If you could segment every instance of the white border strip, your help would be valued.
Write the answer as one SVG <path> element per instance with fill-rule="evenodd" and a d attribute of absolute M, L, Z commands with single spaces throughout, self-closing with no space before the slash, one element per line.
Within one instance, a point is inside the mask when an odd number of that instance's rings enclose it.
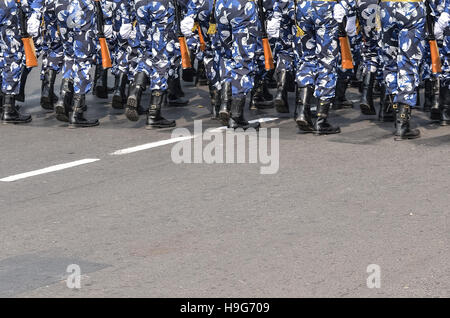
<path fill-rule="evenodd" d="M 1 179 L 0 180 L 2 182 L 12 182 L 23 179 L 35 176 L 49 173 L 66 169 L 98 161 L 101 159 L 82 159 L 82 160 L 56 165 L 46 168 L 28 172 L 11 176 Z"/>

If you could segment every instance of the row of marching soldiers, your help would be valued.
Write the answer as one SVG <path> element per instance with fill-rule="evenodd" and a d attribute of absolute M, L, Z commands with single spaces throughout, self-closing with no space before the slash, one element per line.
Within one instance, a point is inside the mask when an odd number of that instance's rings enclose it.
<path fill-rule="evenodd" d="M 330 108 L 346 107 L 345 91 L 350 81 L 360 83 L 362 96 L 359 104 L 363 115 L 377 115 L 374 103 L 374 90 L 380 90 L 381 104 L 378 114 L 381 121 L 394 121 L 396 139 L 412 139 L 420 136 L 420 130 L 410 128 L 411 110 L 417 106 L 421 81 L 425 83 L 425 110 L 431 111 L 431 117 L 443 125 L 450 124 L 450 59 L 449 0 L 343 0 L 339 1 L 303 0 L 134 0 L 129 1 L 59 0 L 40 0 L 30 1 L 8 0 L 0 3 L 0 21 L 10 21 L 1 25 L 1 57 L 3 103 L 2 122 L 30 122 L 31 116 L 20 113 L 14 101 L 24 99 L 24 85 L 28 71 L 20 40 L 27 35 L 34 39 L 38 54 L 42 54 L 42 108 L 55 111 L 57 120 L 68 122 L 73 127 L 98 126 L 98 120 L 85 118 L 86 96 L 92 89 L 98 98 L 108 98 L 107 69 L 100 53 L 99 37 L 107 38 L 112 58 L 112 73 L 116 78 L 112 104 L 114 108 L 124 108 L 128 120 L 137 121 L 140 115 L 147 115 L 147 128 L 175 127 L 175 121 L 166 119 L 160 113 L 166 104 L 183 106 L 188 103 L 181 90 L 179 70 L 183 65 L 185 78 L 189 77 L 191 61 L 186 61 L 182 40 L 186 37 L 191 53 L 204 67 L 210 91 L 212 116 L 232 128 L 258 128 L 260 123 L 249 123 L 243 116 L 248 94 L 251 109 L 276 107 L 279 113 L 289 113 L 288 92 L 296 90 L 294 118 L 301 132 L 320 134 L 340 133 L 340 128 L 328 123 Z M 348 33 L 353 55 L 352 69 L 344 66 L 342 50 Z M 54 92 L 56 73 L 61 73 L 63 77 L 59 99 Z M 146 88 L 152 92 L 148 109 L 141 105 L 141 97 Z M 275 77 L 277 96 L 271 96 L 267 88 Z M 27 23 L 25 27 L 20 23 L 18 6 L 25 12 Z M 267 36 L 274 54 L 276 69 L 271 66 Z M 91 79 L 91 68 L 96 65 L 95 76 Z"/>

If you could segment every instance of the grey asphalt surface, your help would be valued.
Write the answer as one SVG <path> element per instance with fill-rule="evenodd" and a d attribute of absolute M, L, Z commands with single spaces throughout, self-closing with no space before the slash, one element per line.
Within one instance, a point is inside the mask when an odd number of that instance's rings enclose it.
<path fill-rule="evenodd" d="M 86 158 L 101 159 L 94 163 L 8 183 L 0 182 L 0 296 L 5 297 L 393 297 L 450 297 L 450 128 L 434 125 L 422 112 L 414 112 L 414 118 L 423 133 L 422 139 L 395 143 L 392 137 L 392 126 L 361 115 L 358 108 L 334 111 L 330 120 L 341 125 L 343 134 L 319 137 L 298 134 L 295 125 L 288 115 L 262 126 L 280 129 L 280 167 L 277 174 L 260 175 L 260 164 L 174 164 L 171 159 L 172 144 L 122 156 L 109 155 L 116 150 L 171 138 L 171 130 L 150 131 L 144 130 L 144 119 L 137 123 L 129 123 L 121 111 L 113 110 L 108 102 L 89 96 L 90 116 L 100 116 L 101 126 L 90 129 L 69 129 L 39 107 L 40 84 L 37 70 L 33 70 L 27 88 L 27 100 L 23 108 L 33 114 L 34 122 L 25 126 L 0 125 L 0 178 Z M 204 129 L 218 124 L 208 120 L 206 87 L 196 88 L 186 84 L 185 91 L 192 103 L 187 107 L 165 109 L 165 116 L 176 119 L 178 126 L 192 129 L 194 119 L 204 120 Z M 66 267 L 71 264 L 80 264 L 82 275 L 81 290 L 66 287 Z M 372 263 L 381 267 L 381 288 L 368 289 L 366 268 Z M 279 116 L 274 110 L 247 113 L 248 119 Z M 352 99 L 359 98 L 354 88 L 347 95 Z"/>

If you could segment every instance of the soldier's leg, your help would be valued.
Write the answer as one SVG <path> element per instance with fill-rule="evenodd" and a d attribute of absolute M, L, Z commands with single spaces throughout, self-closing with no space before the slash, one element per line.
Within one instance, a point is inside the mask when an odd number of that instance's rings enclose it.
<path fill-rule="evenodd" d="M 14 10 L 5 2 L 0 2 L 0 20 L 5 21 L 11 21 L 9 24 L 3 23 L 0 27 L 0 40 L 1 60 L 0 64 L 1 76 L 1 90 L 3 94 L 3 104 L 1 116 L 2 123 L 12 123 L 16 124 L 23 123 L 31 122 L 31 115 L 27 114 L 21 114 L 16 105 L 16 97 L 19 93 L 20 89 L 20 83 L 22 72 L 24 68 L 24 55 L 22 51 L 18 17 L 12 14 Z"/>
<path fill-rule="evenodd" d="M 328 114 L 335 96 L 337 77 L 338 58 L 339 54 L 337 40 L 338 28 L 337 23 L 330 12 L 333 9 L 334 3 L 329 3 L 325 4 L 317 5 L 314 16 L 316 25 L 316 40 L 317 44 L 321 49 L 317 55 L 317 74 L 315 80 L 315 95 L 319 100 L 317 111 L 317 119 L 314 126 L 314 133 L 319 135 L 326 134 L 333 134 L 340 133 L 340 128 L 331 125 L 328 121 Z"/>

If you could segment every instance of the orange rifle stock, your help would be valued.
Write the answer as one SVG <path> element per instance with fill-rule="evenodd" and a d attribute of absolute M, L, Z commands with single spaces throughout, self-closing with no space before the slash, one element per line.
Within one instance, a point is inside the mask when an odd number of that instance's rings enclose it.
<path fill-rule="evenodd" d="M 181 15 L 180 8 L 178 2 L 179 1 L 173 0 L 173 4 L 175 8 L 175 16 L 177 31 L 177 36 L 179 41 L 182 61 L 182 68 L 185 70 L 192 69 L 192 65 L 190 56 L 189 51 L 185 37 L 181 31 Z"/>
<path fill-rule="evenodd" d="M 198 23 L 197 28 L 199 36 L 200 48 L 203 51 L 207 50 L 206 49 L 206 43 L 203 36 L 201 28 L 201 27 Z"/>
<path fill-rule="evenodd" d="M 442 66 L 440 57 L 439 50 L 436 39 L 434 35 L 434 27 L 433 18 L 431 14 L 431 9 L 430 5 L 428 1 L 426 1 L 426 6 L 427 14 L 426 23 L 427 27 L 426 27 L 428 35 L 428 39 L 430 47 L 431 63 L 432 68 L 432 72 L 435 74 L 443 72 L 442 71 Z"/>
<path fill-rule="evenodd" d="M 269 71 L 274 69 L 275 68 L 274 64 L 273 55 L 270 45 L 268 37 L 265 22 L 266 24 L 266 19 L 265 19 L 262 0 L 258 0 L 259 11 L 260 19 L 262 30 L 262 41 L 264 53 L 265 61 L 265 67 L 266 71 Z"/>
<path fill-rule="evenodd" d="M 101 49 L 102 65 L 104 69 L 108 69 L 112 67 L 112 63 L 109 49 L 106 38 L 104 32 L 104 24 L 103 13 L 101 5 L 100 0 L 95 0 L 95 4 L 97 9 L 97 21 L 98 37 Z"/>
<path fill-rule="evenodd" d="M 350 45 L 349 39 L 345 28 L 345 19 L 343 23 L 339 23 L 339 30 L 338 34 L 340 45 L 341 50 L 342 68 L 345 69 L 352 69 L 354 68 L 352 55 Z"/>
<path fill-rule="evenodd" d="M 21 36 L 24 47 L 25 59 L 26 67 L 30 68 L 37 67 L 38 63 L 35 50 L 34 42 L 32 38 L 27 31 L 27 23 L 25 14 L 22 7 L 21 0 L 16 0 L 18 11 L 20 23 L 21 31 Z"/>

